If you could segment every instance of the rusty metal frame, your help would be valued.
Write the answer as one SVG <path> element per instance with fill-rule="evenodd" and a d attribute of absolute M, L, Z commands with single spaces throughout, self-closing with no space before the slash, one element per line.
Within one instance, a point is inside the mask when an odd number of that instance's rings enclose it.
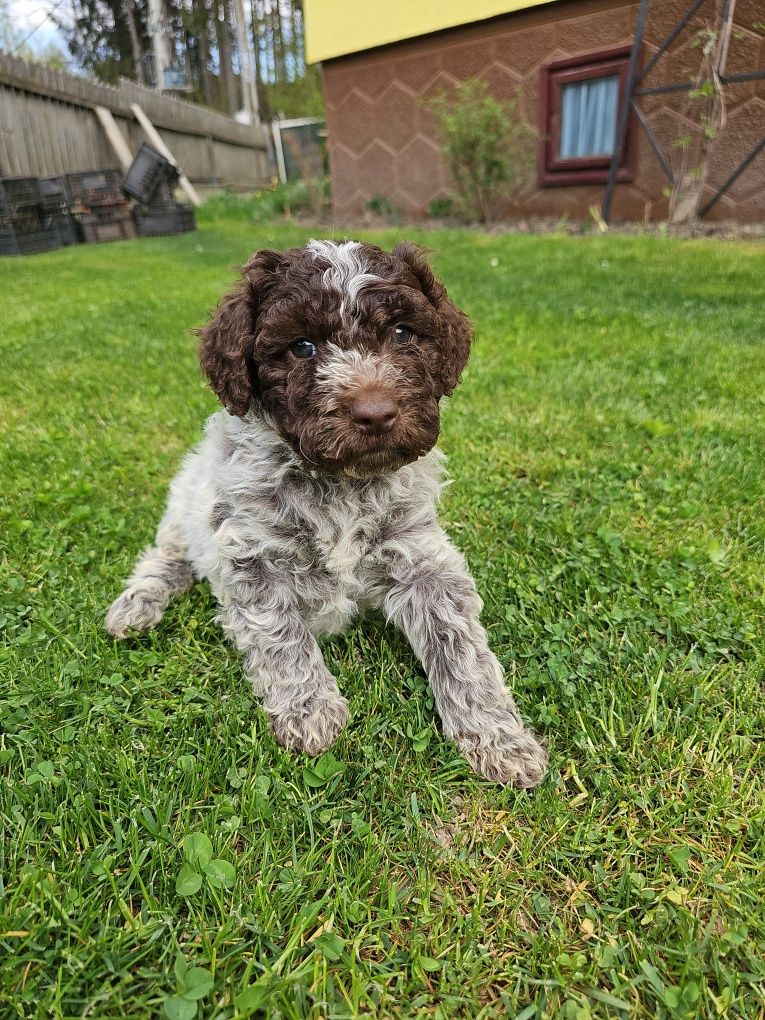
<path fill-rule="evenodd" d="M 695 89 L 697 83 L 690 81 L 645 88 L 639 86 L 706 0 L 692 0 L 689 6 L 663 40 L 652 58 L 638 71 L 637 64 L 649 11 L 650 0 L 641 0 L 636 22 L 627 77 L 627 85 L 619 112 L 617 131 L 617 142 L 612 157 L 601 210 L 602 219 L 607 222 L 609 218 L 626 131 L 631 112 L 635 115 L 669 183 L 674 185 L 674 177 L 668 157 L 662 149 L 647 120 L 640 110 L 636 100 L 643 96 L 668 94 Z M 703 217 L 765 147 L 765 135 L 738 165 L 715 193 L 699 210 L 699 218 Z M 733 75 L 718 74 L 720 80 L 724 85 L 765 79 L 765 69 Z M 725 0 L 722 15 L 723 20 L 728 17 L 733 0 Z"/>

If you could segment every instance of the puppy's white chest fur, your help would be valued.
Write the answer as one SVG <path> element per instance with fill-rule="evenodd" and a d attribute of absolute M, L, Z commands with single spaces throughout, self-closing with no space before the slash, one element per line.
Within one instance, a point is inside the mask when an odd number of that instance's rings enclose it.
<path fill-rule="evenodd" d="M 261 575 L 264 567 L 275 575 L 288 575 L 306 623 L 314 633 L 332 633 L 343 629 L 361 610 L 381 603 L 375 587 L 375 565 L 402 532 L 435 520 L 435 502 L 443 483 L 443 455 L 436 450 L 392 474 L 364 479 L 313 475 L 274 430 L 255 415 L 240 420 L 221 410 L 209 419 L 204 440 L 188 457 L 171 490 L 171 499 L 181 500 L 188 509 L 184 519 L 190 559 L 196 575 L 209 580 L 218 599 L 224 601 L 228 590 L 221 579 L 221 563 L 235 561 L 243 577 Z"/>

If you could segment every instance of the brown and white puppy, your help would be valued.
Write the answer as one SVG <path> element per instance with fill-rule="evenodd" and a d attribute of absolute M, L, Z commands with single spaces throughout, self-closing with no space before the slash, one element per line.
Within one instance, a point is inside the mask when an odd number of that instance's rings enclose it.
<path fill-rule="evenodd" d="M 213 321 L 201 330 L 200 364 L 229 413 L 241 416 L 249 411 L 254 393 L 279 433 L 308 464 L 330 473 L 364 475 L 387 473 L 432 449 L 439 435 L 439 398 L 453 391 L 469 355 L 471 331 L 467 317 L 455 307 L 414 245 L 399 245 L 391 255 L 372 245 L 312 241 L 304 248 L 281 253 L 266 250 L 255 254 L 243 269 L 241 284 L 223 300 Z"/>
<path fill-rule="evenodd" d="M 379 609 L 406 633 L 428 676 L 446 735 L 455 740 L 474 769 L 491 779 L 530 788 L 543 778 L 546 753 L 523 723 L 478 619 L 482 606 L 464 561 L 439 526 L 435 506 L 443 480 L 443 457 L 435 448 L 440 426 L 439 402 L 455 388 L 470 352 L 471 330 L 466 316 L 454 305 L 418 247 L 401 243 L 391 252 L 356 242 L 311 241 L 303 248 L 255 253 L 201 335 L 200 364 L 225 408 L 210 418 L 204 440 L 187 458 L 173 484 L 154 547 L 147 549 L 107 616 L 107 627 L 117 638 L 158 624 L 171 596 L 206 577 L 220 604 L 220 622 L 244 656 L 244 669 L 269 716 L 274 734 L 284 744 L 316 755 L 331 744 L 345 725 L 348 706 L 322 659 L 316 637 L 341 630 L 367 608 Z"/>

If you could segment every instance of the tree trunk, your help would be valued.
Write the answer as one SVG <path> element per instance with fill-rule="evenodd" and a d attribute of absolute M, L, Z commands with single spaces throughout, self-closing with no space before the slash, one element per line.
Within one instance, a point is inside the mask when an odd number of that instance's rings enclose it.
<path fill-rule="evenodd" d="M 221 74 L 224 90 L 224 96 L 225 112 L 230 115 L 234 114 L 238 108 L 232 61 L 230 6 L 229 0 L 222 0 L 217 9 L 216 28 L 218 47 L 220 58 Z"/>
<path fill-rule="evenodd" d="M 261 119 L 267 119 L 268 115 L 268 111 L 265 105 L 265 98 L 264 91 L 262 87 L 261 56 L 260 47 L 262 30 L 259 17 L 257 0 L 252 0 L 251 5 L 251 28 L 253 44 L 253 50 L 255 81 L 258 95 L 258 106 L 260 113 Z"/>
<path fill-rule="evenodd" d="M 142 85 L 146 84 L 140 40 L 137 28 L 136 21 L 134 4 L 133 0 L 125 0 L 125 13 L 129 31 L 134 75 L 137 82 Z"/>
<path fill-rule="evenodd" d="M 195 30 L 197 41 L 197 49 L 199 72 L 203 100 L 205 104 L 210 107 L 214 106 L 210 67 L 210 39 L 209 12 L 205 0 L 193 0 L 193 6 Z"/>
<path fill-rule="evenodd" d="M 285 51 L 283 38 L 280 6 L 278 2 L 274 4 L 274 57 L 276 68 L 276 82 L 282 82 L 287 81 Z"/>

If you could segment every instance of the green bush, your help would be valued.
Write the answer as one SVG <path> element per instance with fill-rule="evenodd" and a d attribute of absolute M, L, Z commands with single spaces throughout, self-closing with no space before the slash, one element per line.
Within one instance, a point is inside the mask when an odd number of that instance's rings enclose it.
<path fill-rule="evenodd" d="M 430 217 L 437 219 L 449 218 L 455 215 L 455 203 L 453 197 L 448 195 L 439 195 L 428 204 L 427 210 Z"/>
<path fill-rule="evenodd" d="M 365 203 L 365 209 L 369 212 L 379 216 L 392 217 L 396 214 L 396 210 L 390 199 L 383 195 L 377 194 Z"/>
<path fill-rule="evenodd" d="M 437 117 L 442 137 L 443 152 L 456 188 L 455 207 L 466 218 L 487 222 L 495 218 L 501 203 L 514 199 L 528 184 L 534 166 L 533 155 L 537 134 L 524 117 L 518 92 L 510 100 L 500 101 L 489 94 L 486 82 L 472 77 L 458 85 L 453 95 L 440 92 L 428 104 Z"/>

